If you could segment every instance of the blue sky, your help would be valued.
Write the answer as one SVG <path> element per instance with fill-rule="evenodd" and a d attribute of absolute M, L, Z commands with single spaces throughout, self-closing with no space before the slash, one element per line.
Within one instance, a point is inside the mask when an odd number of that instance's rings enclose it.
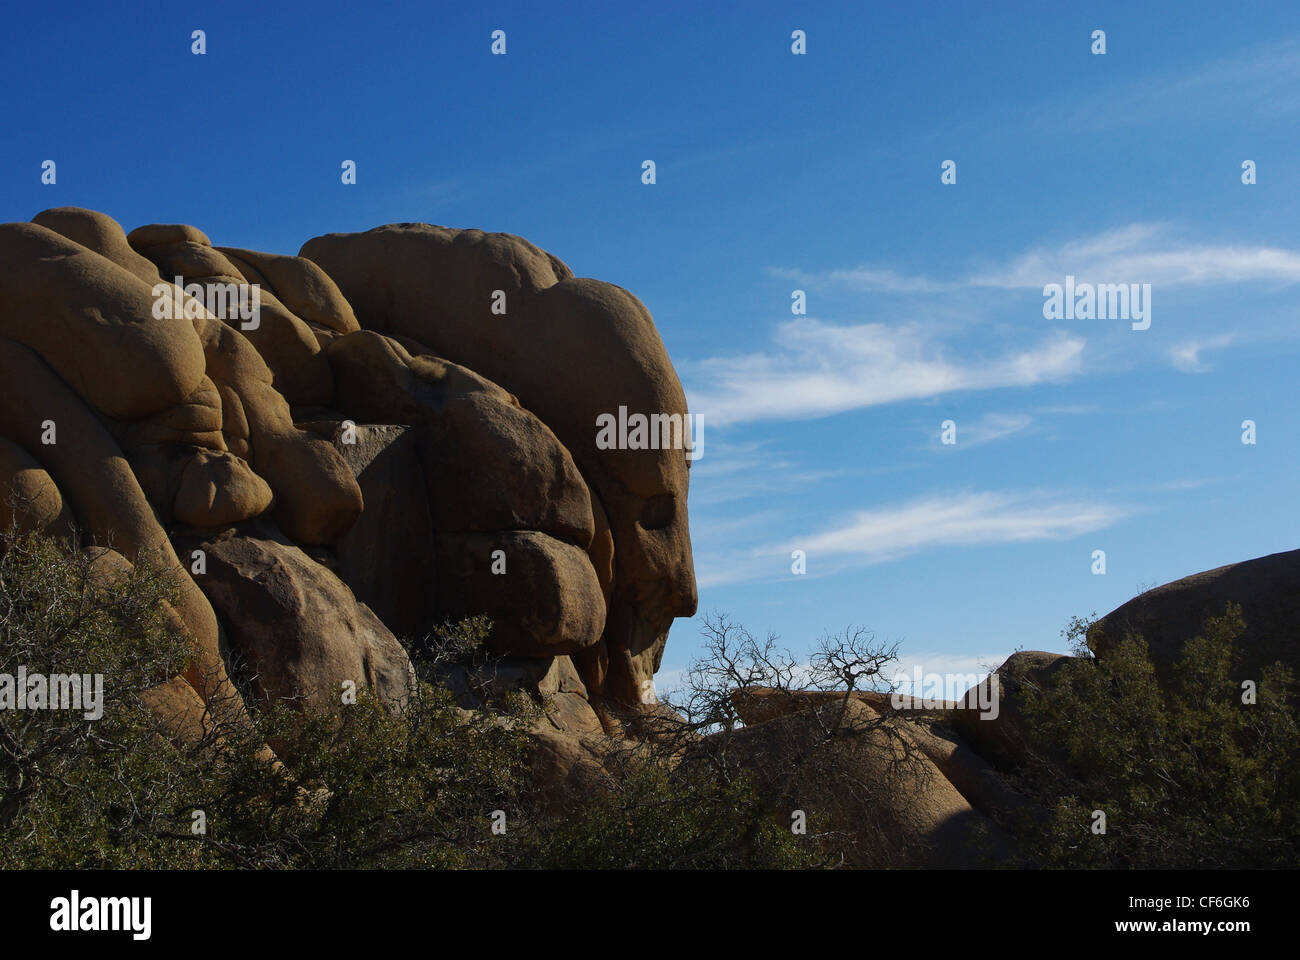
<path fill-rule="evenodd" d="M 1295 300 L 1300 288 L 1300 6 L 1265 2 L 1241 6 L 1182 2 L 1141 4 L 653 4 L 569 3 L 360 5 L 141 4 L 129 19 L 110 9 L 27 5 L 4 12 L 0 218 L 23 221 L 46 207 L 73 204 L 104 210 L 125 224 L 196 223 L 217 243 L 292 253 L 310 236 L 411 220 L 518 233 L 561 256 L 577 273 L 625 285 L 650 307 L 705 430 L 706 455 L 693 468 L 691 510 L 702 610 L 724 610 L 756 632 L 777 631 L 797 653 L 823 632 L 859 623 L 902 645 L 906 670 L 966 672 L 1020 647 L 1056 649 L 1069 616 L 1110 610 L 1143 588 L 1216 565 L 1300 546 L 1294 495 L 1300 428 L 1295 415 L 1300 342 Z M 1069 274 L 1095 282 L 1152 284 L 1152 327 L 1135 332 L 1125 320 L 1044 320 L 1042 287 Z M 698 650 L 698 624 L 679 620 L 665 656 L 666 679 Z M 489 55 L 491 30 L 507 31 L 507 56 Z M 207 31 L 207 55 L 190 54 L 190 31 Z M 340 185 L 340 162 L 357 162 L 358 184 Z M 807 55 L 791 55 L 791 30 L 807 31 Z M 791 290 L 807 291 L 807 315 L 791 314 Z M 39 183 L 44 159 L 58 162 L 57 185 Z M 807 551 L 807 574 L 791 574 L 791 550 Z M 1092 30 L 1106 30 L 1107 54 L 1090 54 Z M 957 444 L 939 443 L 943 420 L 957 422 Z M 1241 444 L 1242 420 L 1257 422 L 1258 443 Z M 957 184 L 940 183 L 942 161 L 957 162 Z M 656 161 L 657 184 L 640 182 L 644 159 Z M 1256 162 L 1258 183 L 1241 183 L 1242 161 Z M 1106 550 L 1107 574 L 1090 572 L 1096 549 Z"/>

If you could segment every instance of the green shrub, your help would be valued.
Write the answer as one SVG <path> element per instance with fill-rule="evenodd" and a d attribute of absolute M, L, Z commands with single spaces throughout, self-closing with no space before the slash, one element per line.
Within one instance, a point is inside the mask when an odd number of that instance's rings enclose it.
<path fill-rule="evenodd" d="M 1025 687 L 1025 707 L 1031 756 L 1023 784 L 1052 810 L 1048 819 L 1026 825 L 1027 850 L 1033 861 L 1053 866 L 1149 868 L 1291 867 L 1300 866 L 1300 740 L 1290 672 L 1279 663 L 1263 671 L 1256 681 L 1255 702 L 1249 703 L 1232 675 L 1234 645 L 1245 627 L 1238 607 L 1230 604 L 1224 616 L 1207 619 L 1202 635 L 1189 639 L 1167 687 L 1161 687 L 1141 636 L 1129 636 L 1101 659 L 1081 659 L 1065 664 L 1048 690 Z M 1093 833 L 1094 810 L 1105 813 L 1105 834 Z"/>
<path fill-rule="evenodd" d="M 704 763 L 674 766 L 656 757 L 639 757 L 617 765 L 609 788 L 594 795 L 574 813 L 556 820 L 522 840 L 515 855 L 518 864 L 561 869 L 795 869 L 819 866 L 818 849 L 813 836 L 797 836 L 772 813 L 749 777 L 726 780 Z"/>
<path fill-rule="evenodd" d="M 0 710 L 0 868 L 658 868 L 785 868 L 817 865 L 815 836 L 794 836 L 743 772 L 728 766 L 696 732 L 715 723 L 683 723 L 677 738 L 649 739 L 607 759 L 608 782 L 560 812 L 544 808 L 530 786 L 528 729 L 539 719 L 539 706 L 520 694 L 500 697 L 479 710 L 463 710 L 437 681 L 448 660 L 482 666 L 489 623 L 481 617 L 445 625 L 411 650 L 419 677 L 403 710 L 391 711 L 366 692 L 337 715 L 281 704 L 238 721 L 208 717 L 210 732 L 197 742 L 174 740 L 143 698 L 145 690 L 184 671 L 192 652 L 189 641 L 170 627 L 163 603 L 177 596 L 169 576 L 146 562 L 119 578 L 96 576 L 94 550 L 77 550 L 62 541 L 12 532 L 0 536 L 0 672 L 100 673 L 104 680 L 104 713 L 98 720 L 61 710 Z M 708 762 L 680 763 L 682 736 L 690 739 Z M 712 693 L 717 705 L 729 702 L 728 669 Z M 506 834 L 492 832 L 494 810 L 506 812 Z"/>
<path fill-rule="evenodd" d="M 175 596 L 167 576 L 146 564 L 112 584 L 98 581 L 91 568 L 95 551 L 77 551 L 53 539 L 11 533 L 0 540 L 0 671 L 99 673 L 105 678 L 103 718 L 87 721 L 81 712 L 49 710 L 0 711 L 0 867 L 91 868 L 450 866 L 493 863 L 501 847 L 491 844 L 490 811 L 515 802 L 526 743 L 523 729 L 531 715 L 526 705 L 499 704 L 493 715 L 460 711 L 448 692 L 420 682 L 400 716 L 364 694 L 339 717 L 278 706 L 244 724 L 220 723 L 199 743 L 174 743 L 140 697 L 145 689 L 184 670 L 190 656 L 189 642 L 169 631 L 160 602 Z M 282 763 L 269 763 L 263 745 L 274 741 Z"/>

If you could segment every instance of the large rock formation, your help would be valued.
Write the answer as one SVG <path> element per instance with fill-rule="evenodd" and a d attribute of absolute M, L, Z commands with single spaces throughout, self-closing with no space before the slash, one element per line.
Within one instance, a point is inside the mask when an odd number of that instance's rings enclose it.
<path fill-rule="evenodd" d="M 1262 668 L 1278 660 L 1300 675 L 1300 549 L 1243 561 L 1192 575 L 1144 592 L 1095 622 L 1088 631 L 1088 645 L 1100 659 L 1129 634 L 1141 635 L 1148 645 L 1149 656 L 1162 683 L 1168 683 L 1187 640 L 1203 634 L 1206 618 L 1223 616 L 1229 603 L 1240 605 L 1245 630 L 1234 646 L 1239 658 L 1233 669 L 1234 680 L 1258 679 Z"/>
<path fill-rule="evenodd" d="M 340 287 L 362 326 L 404 342 L 408 337 L 445 360 L 466 367 L 510 392 L 554 433 L 590 485 L 597 529 L 608 530 L 613 552 L 611 594 L 602 638 L 577 660 L 591 690 L 628 703 L 653 701 L 653 681 L 673 617 L 692 615 L 697 603 L 686 511 L 689 460 L 682 449 L 599 449 L 596 419 L 624 407 L 631 413 L 684 416 L 687 412 L 683 391 L 647 310 L 633 295 L 615 285 L 577 277 L 558 259 L 516 236 L 402 223 L 357 234 L 330 234 L 306 242 L 299 255 L 319 264 Z"/>
<path fill-rule="evenodd" d="M 77 208 L 58 208 L 0 228 L 0 504 L 23 528 L 62 534 L 74 528 L 133 562 L 148 558 L 174 573 L 180 585 L 175 616 L 196 642 L 196 658 L 186 677 L 157 688 L 152 699 L 179 729 L 191 724 L 195 704 L 225 693 L 230 658 L 250 669 L 255 700 L 290 698 L 329 706 L 347 680 L 398 703 L 412 670 L 399 638 L 417 643 L 443 619 L 483 613 L 495 623 L 488 643 L 548 705 L 549 737 L 582 736 L 602 729 L 590 703 L 637 711 L 653 703 L 653 678 L 672 619 L 694 614 L 696 595 L 686 517 L 686 449 L 601 449 L 596 419 L 624 407 L 648 415 L 685 416 L 683 392 L 647 310 L 632 294 L 600 281 L 575 279 L 563 262 L 514 236 L 409 224 L 310 240 L 297 257 L 217 246 L 192 225 L 151 224 L 126 233 L 110 216 Z"/>

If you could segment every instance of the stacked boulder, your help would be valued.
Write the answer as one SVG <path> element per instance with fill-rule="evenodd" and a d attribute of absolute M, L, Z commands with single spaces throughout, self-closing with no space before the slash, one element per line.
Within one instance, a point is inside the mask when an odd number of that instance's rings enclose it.
<path fill-rule="evenodd" d="M 169 709 L 189 709 L 225 689 L 232 662 L 248 668 L 257 697 L 328 705 L 347 682 L 399 702 L 412 671 L 401 638 L 417 642 L 444 620 L 482 614 L 494 622 L 488 643 L 512 674 L 560 702 L 558 729 L 600 731 L 599 712 L 647 709 L 653 702 L 653 680 L 673 618 L 694 614 L 696 595 L 686 515 L 688 450 L 600 450 L 596 418 L 622 406 L 650 414 L 686 415 L 685 397 L 649 314 L 635 297 L 614 285 L 575 277 L 561 261 L 515 236 L 410 224 L 315 238 L 294 257 L 212 245 L 205 233 L 189 225 L 146 225 L 126 234 L 113 218 L 87 209 L 58 208 L 0 230 L 0 506 L 24 528 L 60 534 L 74 528 L 133 563 L 147 558 L 179 575 L 177 616 L 196 641 L 196 657 L 180 688 L 174 680 L 155 699 Z"/>

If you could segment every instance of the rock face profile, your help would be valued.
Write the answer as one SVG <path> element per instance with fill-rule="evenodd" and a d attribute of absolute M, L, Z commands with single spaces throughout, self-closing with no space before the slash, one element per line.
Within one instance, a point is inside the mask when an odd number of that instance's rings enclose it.
<path fill-rule="evenodd" d="M 383 370 L 393 390 L 377 402 L 406 410 L 408 420 L 426 422 L 435 446 L 463 443 L 464 424 L 481 424 L 486 450 L 493 431 L 533 432 L 504 411 L 488 389 L 470 385 L 463 374 L 469 371 L 497 385 L 545 427 L 534 440 L 541 463 L 554 445 L 572 458 L 572 471 L 556 463 L 556 486 L 580 479 L 589 489 L 592 538 L 583 543 L 569 524 L 586 521 L 573 489 L 574 517 L 566 517 L 569 543 L 588 551 L 597 568 L 612 565 L 601 588 L 610 597 L 600 641 L 563 637 L 563 653 L 581 652 L 576 662 L 588 687 L 627 704 L 653 700 L 653 680 L 673 617 L 692 615 L 697 601 L 686 512 L 688 462 L 681 451 L 598 449 L 595 422 L 623 406 L 634 412 L 686 415 L 685 396 L 646 308 L 626 290 L 596 280 L 575 278 L 564 262 L 515 236 L 403 223 L 356 234 L 330 234 L 306 242 L 299 255 L 319 265 L 339 287 L 367 332 L 366 361 Z M 564 540 L 559 518 L 530 517 L 520 503 L 522 528 Z M 537 565 L 572 565 L 537 545 Z M 467 516 L 455 536 L 478 529 L 479 517 Z M 333 343 L 330 355 L 355 349 L 359 365 L 363 350 Z M 420 354 L 431 354 L 439 370 L 427 370 Z M 494 300 L 503 306 L 503 315 L 489 311 Z"/>
<path fill-rule="evenodd" d="M 559 259 L 514 236 L 409 223 L 308 240 L 298 257 L 216 246 L 195 226 L 151 224 L 126 232 L 110 216 L 81 208 L 57 208 L 0 228 L 0 491 L 8 522 L 59 535 L 74 529 L 133 563 L 148 559 L 178 574 L 176 615 L 197 643 L 188 675 L 157 689 L 159 710 L 190 711 L 226 685 L 232 662 L 250 670 L 255 696 L 329 705 L 348 681 L 399 702 L 412 669 L 400 639 L 418 640 L 445 619 L 484 614 L 493 621 L 490 648 L 562 698 L 565 725 L 599 732 L 594 704 L 636 711 L 653 705 L 653 680 L 672 620 L 695 613 L 696 592 L 687 519 L 688 449 L 601 449 L 596 418 L 626 408 L 648 415 L 687 415 L 683 392 L 650 315 L 631 293 L 598 280 L 578 279 Z"/>

